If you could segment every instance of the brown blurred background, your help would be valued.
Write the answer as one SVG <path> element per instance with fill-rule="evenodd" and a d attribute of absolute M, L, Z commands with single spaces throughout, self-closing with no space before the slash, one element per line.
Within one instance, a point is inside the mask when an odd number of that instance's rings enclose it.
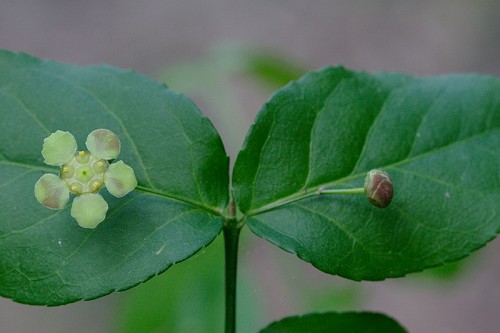
<path fill-rule="evenodd" d="M 454 72 L 472 72 L 500 75 L 500 2 L 496 0 L 446 0 L 424 1 L 360 0 L 347 1 L 329 0 L 306 1 L 292 0 L 191 0 L 177 1 L 89 0 L 85 1 L 57 0 L 0 0 L 0 48 L 27 52 L 36 56 L 79 65 L 106 63 L 119 67 L 130 68 L 165 81 L 168 85 L 193 97 L 221 133 L 230 155 L 234 157 L 255 114 L 276 86 L 251 78 L 245 64 L 248 54 L 255 51 L 268 55 L 271 63 L 288 62 L 295 73 L 328 65 L 341 64 L 354 69 L 402 71 L 420 75 L 433 75 Z M 442 271 L 414 274 L 405 279 L 356 283 L 328 276 L 252 235 L 247 229 L 243 234 L 240 256 L 239 315 L 240 333 L 255 332 L 271 321 L 288 315 L 317 311 L 340 310 L 370 310 L 383 312 L 397 319 L 412 332 L 466 333 L 471 332 L 500 332 L 500 240 L 494 241 L 463 264 L 453 265 Z M 16 333 L 33 332 L 142 332 L 133 326 L 143 327 L 145 332 L 216 332 L 221 330 L 195 330 L 189 323 L 202 317 L 203 305 L 219 307 L 223 301 L 218 293 L 202 296 L 189 294 L 189 298 L 203 298 L 198 302 L 186 303 L 189 286 L 181 285 L 191 268 L 203 270 L 211 260 L 221 265 L 220 245 L 215 244 L 196 258 L 173 268 L 161 276 L 133 290 L 93 301 L 52 308 L 25 306 L 0 298 L 0 332 Z M 148 288 L 163 291 L 172 303 L 158 310 L 177 314 L 176 319 L 187 324 L 169 327 L 149 306 L 157 300 L 148 296 Z M 202 289 L 221 290 L 222 272 L 202 272 L 197 284 Z"/>

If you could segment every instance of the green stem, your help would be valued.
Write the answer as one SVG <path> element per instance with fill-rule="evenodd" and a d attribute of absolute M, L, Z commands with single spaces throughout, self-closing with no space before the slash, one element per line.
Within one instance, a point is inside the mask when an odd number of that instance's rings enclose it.
<path fill-rule="evenodd" d="M 268 211 L 284 205 L 288 204 L 311 197 L 326 194 L 361 194 L 365 193 L 363 188 L 334 189 L 325 189 L 323 186 L 313 191 L 307 192 L 297 193 L 288 197 L 276 201 L 270 204 L 261 207 L 247 213 L 246 215 L 247 217 L 257 215 Z"/>
<path fill-rule="evenodd" d="M 183 198 L 175 197 L 177 196 L 155 189 L 154 189 L 147 187 L 138 185 L 135 190 L 141 192 L 148 193 L 159 196 L 164 197 L 188 204 L 189 205 L 208 211 L 213 214 L 218 216 L 222 214 L 221 213 L 219 209 L 215 207 L 212 207 L 206 206 L 195 201 Z"/>
<path fill-rule="evenodd" d="M 236 288 L 237 266 L 238 243 L 241 227 L 238 223 L 235 215 L 235 204 L 231 200 L 229 208 L 229 216 L 225 221 L 223 230 L 225 249 L 225 292 L 226 296 L 225 311 L 225 333 L 236 333 Z"/>

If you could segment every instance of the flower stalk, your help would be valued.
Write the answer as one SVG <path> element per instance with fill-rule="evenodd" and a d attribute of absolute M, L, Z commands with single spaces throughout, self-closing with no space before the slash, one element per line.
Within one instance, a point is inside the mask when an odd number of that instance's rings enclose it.
<path fill-rule="evenodd" d="M 392 202 L 393 194 L 393 185 L 388 173 L 380 169 L 373 169 L 367 173 L 365 178 L 364 187 L 354 188 L 338 188 L 332 189 L 325 186 L 321 186 L 315 189 L 302 191 L 302 192 L 293 194 L 288 197 L 278 200 L 272 203 L 255 209 L 246 213 L 246 217 L 257 215 L 291 203 L 312 197 L 323 195 L 348 195 L 365 194 L 365 195 L 370 203 L 379 208 L 385 208 Z"/>

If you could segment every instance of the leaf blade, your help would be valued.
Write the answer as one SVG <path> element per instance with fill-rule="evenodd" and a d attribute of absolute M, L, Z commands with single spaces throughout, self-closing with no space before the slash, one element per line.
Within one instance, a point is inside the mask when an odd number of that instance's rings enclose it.
<path fill-rule="evenodd" d="M 379 313 L 363 312 L 346 312 L 342 313 L 328 312 L 330 313 L 313 314 L 309 314 L 302 316 L 287 317 L 271 324 L 259 332 L 264 333 L 292 333 L 296 332 L 307 333 L 348 333 L 352 332 L 361 333 L 374 333 L 378 332 L 397 333 L 405 333 L 407 331 L 395 321 L 389 317 Z"/>
<path fill-rule="evenodd" d="M 328 68 L 308 75 L 271 98 L 259 115 L 236 162 L 234 174 L 234 194 L 240 208 L 247 216 L 248 225 L 258 235 L 311 263 L 323 271 L 356 280 L 376 280 L 399 276 L 461 258 L 495 237 L 500 224 L 496 203 L 500 198 L 500 150 L 500 85 L 497 79 L 470 75 L 455 75 L 432 78 L 412 78 L 406 75 L 380 73 L 373 75 L 357 72 L 345 76 L 344 69 Z M 364 197 L 332 195 L 316 196 L 317 191 L 325 187 L 333 189 L 362 187 L 365 173 L 373 168 L 384 168 L 392 175 L 396 193 L 393 204 L 384 210 L 369 207 Z M 290 93 L 296 101 L 298 92 L 302 101 L 291 106 L 294 110 L 290 113 L 280 97 Z M 279 126 L 283 131 L 269 130 L 263 136 L 261 128 L 269 128 Z M 313 120 L 308 123 L 298 116 L 306 112 Z M 330 93 L 313 93 L 315 84 Z M 257 152 L 268 157 L 255 164 Z M 266 175 L 258 180 L 257 167 Z M 281 176 L 290 170 L 294 170 L 293 175 Z M 264 136 L 267 141 L 266 145 L 261 144 Z M 284 153 L 295 150 L 295 155 Z M 282 151 L 283 142 L 288 146 Z"/>
<path fill-rule="evenodd" d="M 53 305 L 100 297 L 115 290 L 124 290 L 144 281 L 191 256 L 212 242 L 222 228 L 221 212 L 228 202 L 228 162 L 221 140 L 213 126 L 190 100 L 169 90 L 164 86 L 136 73 L 105 66 L 79 68 L 37 59 L 25 54 L 0 51 L 0 198 L 0 248 L 5 255 L 0 260 L 0 294 L 23 303 Z M 33 195 L 34 182 L 45 172 L 57 174 L 58 169 L 45 166 L 40 152 L 44 137 L 58 129 L 67 130 L 74 134 L 81 150 L 88 133 L 97 128 L 109 128 L 122 139 L 122 151 L 119 157 L 134 169 L 140 185 L 134 192 L 119 200 L 101 191 L 109 205 L 107 220 L 95 230 L 82 230 L 69 215 L 70 206 L 59 212 L 50 211 L 37 203 Z"/>

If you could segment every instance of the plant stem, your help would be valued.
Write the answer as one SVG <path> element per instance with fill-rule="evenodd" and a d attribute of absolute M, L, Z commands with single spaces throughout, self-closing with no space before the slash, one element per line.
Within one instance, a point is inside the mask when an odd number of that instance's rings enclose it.
<path fill-rule="evenodd" d="M 225 292 L 226 296 L 225 311 L 225 333 L 236 333 L 236 287 L 238 243 L 241 227 L 238 223 L 235 215 L 235 204 L 231 200 L 228 213 L 229 217 L 225 221 L 223 229 L 225 250 Z"/>

